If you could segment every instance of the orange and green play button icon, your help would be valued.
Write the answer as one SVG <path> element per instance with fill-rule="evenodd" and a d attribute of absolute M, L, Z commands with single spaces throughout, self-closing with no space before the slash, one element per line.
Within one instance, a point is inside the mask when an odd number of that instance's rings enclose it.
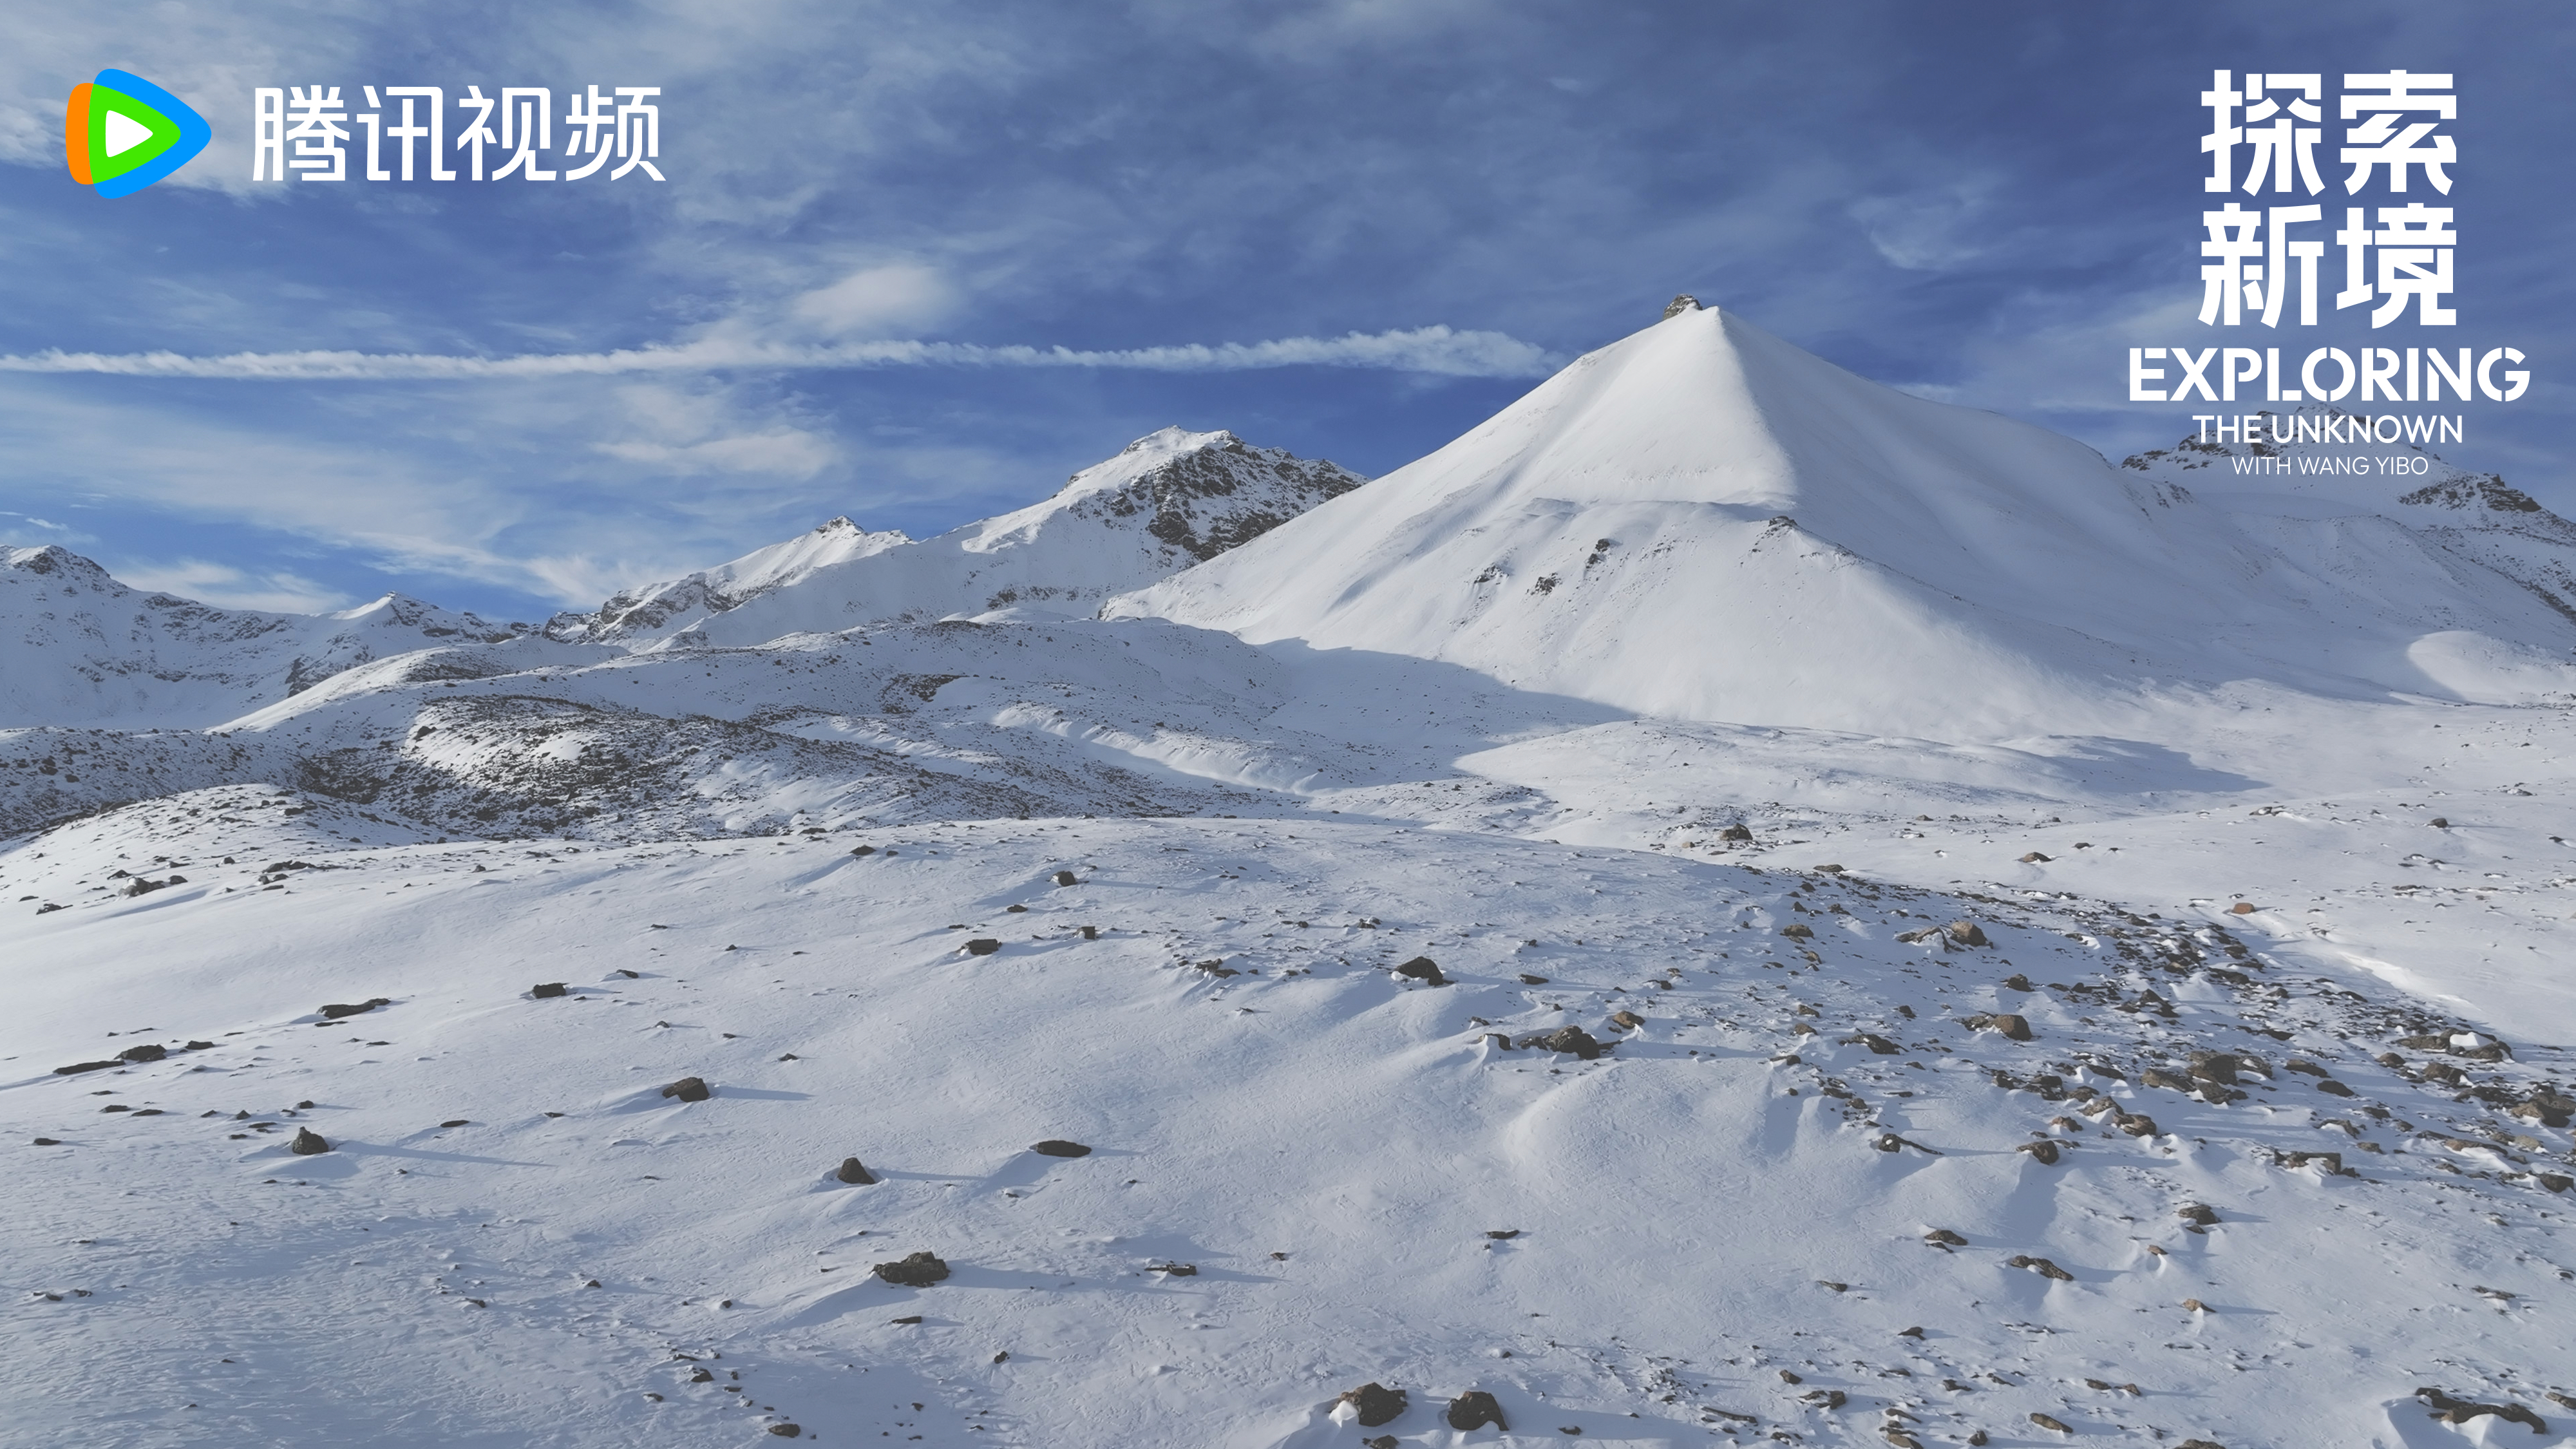
<path fill-rule="evenodd" d="M 112 69 L 100 71 L 94 82 L 75 86 L 67 105 L 65 135 L 68 168 L 76 180 L 108 198 L 129 195 L 165 178 L 204 149 L 210 139 L 210 126 L 195 110 L 160 88 L 128 72 Z"/>

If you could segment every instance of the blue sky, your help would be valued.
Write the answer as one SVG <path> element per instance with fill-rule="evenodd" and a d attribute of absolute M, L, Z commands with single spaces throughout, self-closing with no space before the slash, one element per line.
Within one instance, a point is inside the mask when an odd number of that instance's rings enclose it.
<path fill-rule="evenodd" d="M 2566 467 L 2576 216 L 2566 172 L 2576 25 L 2560 3 L 1525 3 L 1407 0 L 1240 3 L 206 5 L 13 7 L 0 21 L 0 353 L 262 359 L 161 373 L 0 370 L 0 541 L 66 543 L 137 583 L 257 607 L 341 608 L 390 589 L 521 619 L 732 556 L 839 514 L 921 535 L 1025 502 L 1157 426 L 1217 427 L 1376 475 L 1437 446 L 1526 390 L 1550 365 L 1644 325 L 1685 289 L 1871 378 L 2060 428 L 2114 456 L 2179 436 L 2189 409 L 2123 402 L 2125 348 L 2157 342 L 2520 346 L 2537 381 L 2517 404 L 2466 404 L 2471 446 L 2450 451 L 2576 513 Z M 2457 328 L 2329 326 L 2213 337 L 2197 323 L 2204 90 L 2214 69 L 2453 71 L 2461 104 L 2452 205 L 2460 234 Z M 254 86 L 398 84 L 659 87 L 666 181 L 251 183 L 248 139 Z M 111 202 L 74 185 L 61 163 L 66 92 L 108 65 L 145 75 L 208 115 L 216 142 L 168 183 Z M 312 377 L 314 351 L 422 359 Z M 1031 366 L 1012 347 L 1128 355 Z M 624 349 L 653 349 L 651 367 L 602 370 Z M 1286 341 L 1267 354 L 1185 350 Z"/>

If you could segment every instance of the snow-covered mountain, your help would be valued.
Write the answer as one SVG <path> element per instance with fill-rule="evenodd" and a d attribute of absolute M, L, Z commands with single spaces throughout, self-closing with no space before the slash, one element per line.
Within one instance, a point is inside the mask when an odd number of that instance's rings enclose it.
<path fill-rule="evenodd" d="M 621 644 L 751 645 L 799 632 L 835 632 L 871 622 L 924 620 L 1017 607 L 1087 617 L 1110 595 L 1128 592 L 1231 549 L 1366 481 L 1329 462 L 1250 445 L 1224 430 L 1193 433 L 1171 426 L 1132 442 L 1116 456 L 1073 475 L 1056 494 L 1040 503 L 919 541 L 892 530 L 872 534 L 841 517 L 798 539 L 763 549 L 722 566 L 619 595 L 589 614 L 560 614 L 545 627 L 559 640 Z"/>
<path fill-rule="evenodd" d="M 2476 473 L 2447 462 L 2418 444 L 2385 445 L 2327 441 L 2352 435 L 2355 416 L 2330 405 L 2306 404 L 2277 420 L 2269 410 L 2256 440 L 2218 441 L 2187 435 L 2171 448 L 2152 450 L 2124 459 L 2122 469 L 2193 489 L 2246 512 L 2277 515 L 2293 500 L 2329 501 L 2398 521 L 2522 585 L 2559 613 L 2576 621 L 2576 527 L 2494 473 Z M 2409 466 L 2406 472 L 2384 471 L 2400 461 Z"/>
<path fill-rule="evenodd" d="M 1 1442 L 686 1446 L 775 1442 L 1339 1449 L 1497 1444 L 2011 1446 L 2110 1436 L 2175 1446 L 2575 1444 L 2576 977 L 2560 969 L 2575 877 L 2576 712 L 2563 703 L 2574 529 L 2493 477 L 2428 471 L 2394 494 L 2336 493 L 2182 448 L 2110 465 L 2068 439 L 1878 389 L 1725 315 L 1688 309 L 1582 360 L 1449 448 L 1374 483 L 1211 434 L 1157 433 L 1037 507 L 921 542 L 841 524 L 518 635 L 409 604 L 301 621 L 135 596 L 58 550 L 10 554 L 13 725 L 0 722 L 0 1190 Z"/>
<path fill-rule="evenodd" d="M 214 608 L 164 593 L 133 591 L 94 563 L 57 546 L 0 549 L 0 726 L 108 724 L 129 728 L 207 726 L 302 691 L 350 668 L 384 656 L 454 644 L 499 645 L 518 639 L 527 626 L 498 624 L 394 594 L 354 609 L 316 616 Z"/>
<path fill-rule="evenodd" d="M 1909 734 L 2011 736 L 2035 729 L 2129 729 L 2156 700 L 2253 677 L 2320 692 L 2504 701 L 2576 697 L 2576 621 L 2474 556 L 2374 512 L 2318 502 L 2215 500 L 2114 467 L 2077 442 L 2001 416 L 1922 400 L 1858 378 L 1716 309 L 1683 308 L 1648 329 L 1587 355 L 1448 447 L 1110 609 L 1318 647 L 1367 649 L 1464 664 L 1513 683 L 1660 716 Z"/>

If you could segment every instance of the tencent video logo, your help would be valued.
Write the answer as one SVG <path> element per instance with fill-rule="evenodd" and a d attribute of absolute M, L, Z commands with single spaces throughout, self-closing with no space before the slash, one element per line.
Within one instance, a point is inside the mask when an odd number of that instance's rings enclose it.
<path fill-rule="evenodd" d="M 65 138 L 68 169 L 75 180 L 108 198 L 130 195 L 164 179 L 204 149 L 210 140 L 210 126 L 196 111 L 161 88 L 130 73 L 110 68 L 73 90 L 66 109 Z"/>

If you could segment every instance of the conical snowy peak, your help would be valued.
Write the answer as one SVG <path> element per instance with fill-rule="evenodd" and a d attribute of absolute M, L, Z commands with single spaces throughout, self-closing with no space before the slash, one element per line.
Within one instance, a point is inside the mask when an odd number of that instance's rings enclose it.
<path fill-rule="evenodd" d="M 1247 444 L 1229 432 L 1164 428 L 1135 441 L 1111 458 L 1073 475 L 1053 496 L 1037 504 L 916 542 L 897 532 L 869 533 L 843 519 L 723 566 L 620 595 L 594 613 L 558 615 L 546 628 L 554 638 L 646 647 L 758 644 L 796 632 L 834 632 L 878 620 L 925 619 L 1019 607 L 1088 615 L 1108 596 L 1137 589 L 1239 545 L 1366 481 L 1334 464 Z"/>
<path fill-rule="evenodd" d="M 2525 590 L 2399 523 L 2370 516 L 2315 526 L 2245 521 L 2184 489 L 2124 473 L 2078 442 L 1997 415 L 1930 402 L 1863 380 L 1719 310 L 1692 308 L 1588 355 L 1447 447 L 1240 549 L 1111 607 L 1240 633 L 1448 660 L 1518 683 L 1659 715 L 1941 735 L 2106 726 L 2145 689 L 2261 676 L 2311 687 L 2514 697 L 2576 688 L 2567 621 Z"/>

